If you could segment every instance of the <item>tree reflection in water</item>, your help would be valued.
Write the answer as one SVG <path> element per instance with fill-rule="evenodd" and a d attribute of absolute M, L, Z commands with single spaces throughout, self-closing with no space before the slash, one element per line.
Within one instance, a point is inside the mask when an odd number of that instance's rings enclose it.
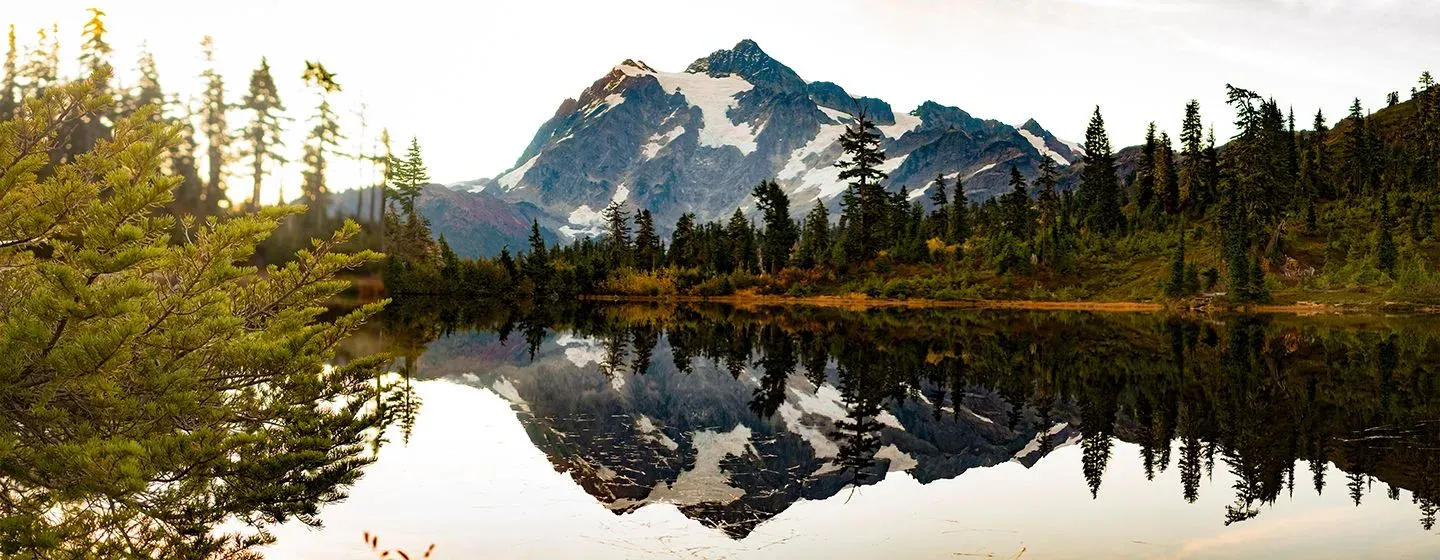
<path fill-rule="evenodd" d="M 1293 495 L 1301 463 L 1315 492 L 1327 491 L 1326 465 L 1333 464 L 1346 473 L 1345 490 L 1356 505 L 1374 497 L 1400 499 L 1401 488 L 1412 494 L 1423 530 L 1433 529 L 1440 496 L 1440 405 L 1435 382 L 1438 331 L 1434 319 L 1262 316 L 1189 317 L 1046 312 L 880 309 L 861 312 L 809 307 L 740 308 L 704 305 L 608 305 L 578 303 L 541 309 L 468 308 L 449 305 L 398 306 L 388 317 L 387 335 L 415 352 L 421 379 L 495 370 L 494 346 L 521 349 L 517 368 L 542 357 L 560 334 L 599 342 L 601 384 L 579 372 L 515 382 L 527 404 L 521 415 L 536 445 L 594 495 L 618 512 L 640 507 L 661 488 L 675 489 L 682 474 L 697 468 L 699 440 L 718 441 L 746 430 L 745 450 L 725 453 L 719 467 L 739 496 L 700 496 L 680 509 L 739 538 L 798 499 L 822 499 L 850 485 L 871 484 L 901 466 L 922 483 L 957 476 L 969 468 L 1015 460 L 1031 465 L 1061 445 L 1079 440 L 1082 471 L 1092 497 L 1100 500 L 1116 439 L 1139 446 L 1144 475 L 1151 479 L 1173 467 L 1180 473 L 1176 497 L 1192 503 L 1217 463 L 1237 479 L 1222 521 L 1227 525 L 1253 518 L 1283 495 Z M 840 412 L 826 419 L 802 399 L 819 399 L 826 386 L 835 389 Z M 725 374 L 723 384 L 701 374 L 707 370 Z"/>

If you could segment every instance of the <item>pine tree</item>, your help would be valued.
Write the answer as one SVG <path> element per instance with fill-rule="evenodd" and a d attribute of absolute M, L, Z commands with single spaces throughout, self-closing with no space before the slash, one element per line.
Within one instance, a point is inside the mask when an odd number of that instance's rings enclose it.
<path fill-rule="evenodd" d="M 25 79 L 20 95 L 20 99 L 33 99 L 42 97 L 49 88 L 58 85 L 59 57 L 58 33 L 42 28 L 37 31 L 37 43 L 28 53 L 26 62 L 22 73 Z"/>
<path fill-rule="evenodd" d="M 308 214 L 312 225 L 324 222 L 330 210 L 330 190 L 327 184 L 328 156 L 338 153 L 340 143 L 344 138 L 339 131 L 338 117 L 332 109 L 328 99 L 322 94 L 321 101 L 312 120 L 312 127 L 309 133 L 304 147 L 303 158 L 306 167 L 302 174 L 302 199 L 309 209 Z"/>
<path fill-rule="evenodd" d="M 1335 195 L 1330 179 L 1332 175 L 1327 138 L 1329 133 L 1325 118 L 1322 111 L 1317 111 L 1312 126 L 1312 140 L 1309 144 L 1308 150 L 1312 164 L 1309 184 L 1305 186 L 1316 198 L 1329 198 Z"/>
<path fill-rule="evenodd" d="M 660 240 L 656 233 L 652 213 L 647 209 L 643 209 L 635 214 L 635 261 L 638 268 L 648 271 L 652 270 L 659 266 L 662 259 Z"/>
<path fill-rule="evenodd" d="M 1185 228 L 1182 222 L 1178 227 L 1178 241 L 1175 252 L 1170 265 L 1170 275 L 1165 288 L 1166 296 L 1176 298 L 1186 295 L 1187 284 L 1185 254 Z"/>
<path fill-rule="evenodd" d="M 1179 191 L 1180 205 L 1183 209 L 1193 209 L 1202 208 L 1208 201 L 1204 199 L 1203 178 L 1203 129 L 1198 101 L 1192 100 L 1186 104 L 1180 139 L 1181 145 L 1181 159 L 1177 187 Z"/>
<path fill-rule="evenodd" d="M 1055 161 L 1048 157 L 1044 157 L 1038 165 L 1037 174 L 1035 185 L 1038 191 L 1036 200 L 1039 211 L 1039 218 L 1038 222 L 1042 231 L 1056 224 L 1059 218 L 1061 201 L 1057 188 L 1058 181 Z"/>
<path fill-rule="evenodd" d="M 202 131 L 206 141 L 207 179 L 204 196 L 204 215 L 215 215 L 228 204 L 224 182 L 225 169 L 229 162 L 228 149 L 231 139 L 227 121 L 227 114 L 230 106 L 225 99 L 225 88 L 223 79 L 215 67 L 213 39 L 207 35 L 201 43 L 203 55 L 206 66 L 201 75 L 205 85 L 200 111 Z"/>
<path fill-rule="evenodd" d="M 53 166 L 42 181 L 37 175 L 61 140 L 56 133 L 111 110 L 94 79 L 55 87 L 16 121 L 0 124 L 0 156 L 0 168 L 10 169 L 0 215 L 0 294 L 23 294 L 0 302 L 0 395 L 4 395 L 7 422 L 41 438 L 6 431 L 0 479 L 5 481 L 3 553 L 45 558 L 253 557 L 267 527 L 287 518 L 313 524 L 316 509 L 339 500 L 360 475 L 391 418 L 367 404 L 388 400 L 396 386 L 382 378 L 387 362 L 379 357 L 336 358 L 336 342 L 352 337 L 382 305 L 373 303 L 331 321 L 320 318 L 327 302 L 350 285 L 338 277 L 374 261 L 374 253 L 346 254 L 337 249 L 359 233 L 354 223 L 316 241 L 292 263 L 262 271 L 241 266 L 288 212 L 276 211 L 205 224 L 183 224 L 188 234 L 173 244 L 169 234 L 179 220 L 152 211 L 169 204 L 176 179 L 162 172 L 176 129 L 142 114 L 116 122 L 113 142 L 98 143 L 92 156 Z"/>
<path fill-rule="evenodd" d="M 406 216 L 413 216 L 416 211 L 416 202 L 422 194 L 423 188 L 431 179 L 424 164 L 418 139 L 413 136 L 404 158 L 395 163 L 390 175 L 389 183 L 392 194 L 390 198 L 398 202 Z"/>
<path fill-rule="evenodd" d="M 1396 268 L 1398 254 L 1398 250 L 1393 237 L 1394 221 L 1387 195 L 1382 195 L 1380 203 L 1381 207 L 1378 219 L 1378 228 L 1376 246 L 1376 257 L 1377 267 L 1382 271 L 1393 276 Z"/>
<path fill-rule="evenodd" d="M 830 227 L 828 210 L 823 202 L 817 200 L 815 205 L 807 215 L 795 255 L 796 266 L 803 268 L 811 268 L 823 262 L 829 253 L 830 245 L 829 234 Z"/>
<path fill-rule="evenodd" d="M 1368 192 L 1372 166 L 1369 137 L 1366 120 L 1360 101 L 1357 97 L 1351 106 L 1348 118 L 1350 125 L 1343 138 L 1343 149 L 1341 153 L 1341 172 L 1346 195 L 1352 197 Z"/>
<path fill-rule="evenodd" d="M 790 217 L 790 199 L 775 181 L 766 181 L 757 185 L 751 193 L 761 214 L 765 229 L 761 240 L 761 265 L 764 271 L 774 274 L 789 263 L 791 252 L 800 235 Z"/>
<path fill-rule="evenodd" d="M 1029 239 L 1033 221 L 1031 214 L 1031 201 L 1027 191 L 1027 184 L 1016 166 L 1012 164 L 1010 168 L 1010 178 L 1009 183 L 1012 190 L 1004 196 L 1001 202 L 1005 229 L 1016 239 L 1022 241 Z"/>
<path fill-rule="evenodd" d="M 731 217 L 725 229 L 726 235 L 732 243 L 732 250 L 730 258 L 735 270 L 747 272 L 757 270 L 757 255 L 754 229 L 750 221 L 746 219 L 742 212 L 737 208 Z"/>
<path fill-rule="evenodd" d="M 105 38 L 106 30 L 104 20 L 105 12 L 95 8 L 88 8 L 92 18 L 83 27 L 84 41 L 81 48 L 80 60 L 83 72 L 90 76 L 110 74 L 101 70 L 110 68 L 109 59 L 112 50 Z M 80 153 L 89 152 L 98 141 L 109 136 L 110 132 L 108 119 L 111 115 L 97 115 L 84 121 L 70 133 L 63 151 L 63 156 L 66 160 Z M 105 83 L 95 82 L 98 95 L 109 95 L 108 79 Z"/>
<path fill-rule="evenodd" d="M 946 242 L 954 244 L 963 244 L 970 236 L 972 232 L 969 203 L 965 194 L 963 182 L 959 176 L 957 176 L 950 208 L 947 214 Z"/>
<path fill-rule="evenodd" d="M 137 62 L 139 77 L 129 96 L 128 102 L 123 113 L 127 115 L 136 113 L 147 107 L 154 107 L 154 111 L 149 112 L 150 118 L 156 122 L 161 122 L 164 118 L 163 108 L 166 102 L 164 94 L 160 84 L 156 63 L 152 53 L 142 47 L 141 53 Z"/>
<path fill-rule="evenodd" d="M 840 139 L 843 155 L 836 165 L 841 168 L 839 180 L 850 181 L 842 199 L 842 218 L 846 225 L 845 245 L 844 250 L 850 262 L 859 262 L 871 259 L 885 246 L 885 234 L 888 227 L 889 199 L 880 182 L 888 176 L 878 168 L 884 161 L 884 153 L 880 148 L 881 136 L 874 128 L 874 123 L 862 113 L 852 121 Z"/>
<path fill-rule="evenodd" d="M 1162 132 L 1156 144 L 1154 162 L 1155 189 L 1161 200 L 1161 205 L 1167 214 L 1176 214 L 1180 208 L 1180 196 L 1179 181 L 1174 159 L 1174 153 L 1168 133 Z"/>
<path fill-rule="evenodd" d="M 690 213 L 684 213 L 677 221 L 675 229 L 672 235 L 670 249 L 667 255 L 669 265 L 679 268 L 690 268 L 698 266 L 697 252 L 698 234 L 695 215 Z"/>
<path fill-rule="evenodd" d="M 628 256 L 634 251 L 631 240 L 630 217 L 624 206 L 618 201 L 612 200 L 601 212 L 605 226 L 604 235 L 604 245 L 609 255 L 611 265 L 615 267 L 623 266 L 629 262 Z"/>
<path fill-rule="evenodd" d="M 1097 105 L 1086 132 L 1084 167 L 1081 172 L 1079 195 L 1084 223 L 1092 230 L 1104 234 L 1118 232 L 1124 228 L 1124 217 L 1121 211 L 1119 183 L 1116 172 L 1115 162 L 1100 110 Z"/>
<path fill-rule="evenodd" d="M 6 121 L 14 117 L 19 107 L 19 74 L 17 42 L 14 23 L 9 26 L 6 56 L 3 65 L 3 81 L 0 81 L 0 121 Z"/>
<path fill-rule="evenodd" d="M 1156 158 L 1158 146 L 1157 130 L 1155 122 L 1150 122 L 1147 126 L 1144 144 L 1142 146 L 1136 171 L 1135 200 L 1139 209 L 1143 211 L 1149 208 L 1154 201 L 1157 193 L 1156 188 Z"/>
<path fill-rule="evenodd" d="M 263 57 L 259 68 L 252 73 L 248 92 L 242 100 L 241 108 L 250 113 L 250 121 L 243 129 L 242 136 L 248 144 L 243 155 L 250 158 L 253 187 L 249 208 L 253 212 L 260 208 L 261 189 L 266 173 L 266 161 L 282 164 L 287 163 L 279 151 L 283 146 L 282 134 L 283 130 L 281 114 L 285 109 L 280 99 L 267 61 Z"/>

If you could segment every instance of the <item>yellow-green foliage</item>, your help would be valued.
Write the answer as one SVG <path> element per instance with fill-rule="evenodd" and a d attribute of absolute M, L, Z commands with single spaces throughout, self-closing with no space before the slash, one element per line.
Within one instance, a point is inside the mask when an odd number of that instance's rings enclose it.
<path fill-rule="evenodd" d="M 649 272 L 626 268 L 620 271 L 602 284 L 601 289 L 603 293 L 618 295 L 645 296 L 654 296 L 675 295 L 677 291 L 675 272 L 670 269 L 660 269 Z"/>
<path fill-rule="evenodd" d="M 289 264 L 260 272 L 244 264 L 284 217 L 304 209 L 284 206 L 224 220 L 183 221 L 183 245 L 170 242 L 176 220 L 163 211 L 179 179 L 165 174 L 179 129 L 153 120 L 148 109 L 115 123 L 113 136 L 68 163 L 52 164 L 49 155 L 76 125 L 109 109 L 91 81 L 51 89 L 42 100 L 30 100 L 17 119 L 0 124 L 0 357 L 0 557 L 71 558 L 241 558 L 269 539 L 265 526 L 290 517 L 313 524 L 318 505 L 343 498 L 345 488 L 356 480 L 389 416 L 372 405 L 389 400 L 377 379 L 386 364 L 379 358 L 356 359 L 341 367 L 327 367 L 339 345 L 381 306 L 372 304 L 327 323 L 318 320 L 325 302 L 349 285 L 335 275 L 361 267 L 378 257 L 370 252 L 347 254 L 336 250 L 360 231 L 353 222 L 301 252 Z"/>

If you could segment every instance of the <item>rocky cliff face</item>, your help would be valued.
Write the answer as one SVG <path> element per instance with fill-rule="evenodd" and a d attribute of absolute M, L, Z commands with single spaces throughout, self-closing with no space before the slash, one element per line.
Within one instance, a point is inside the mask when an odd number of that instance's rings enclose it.
<path fill-rule="evenodd" d="M 629 59 L 613 68 L 574 99 L 565 100 L 552 118 L 542 125 L 513 168 L 474 187 L 511 203 L 532 205 L 544 213 L 542 223 L 566 238 L 598 232 L 600 209 L 615 199 L 652 212 L 665 232 L 683 212 L 693 212 L 706 221 L 753 207 L 748 193 L 759 181 L 775 179 L 790 193 L 797 218 L 817 202 L 835 206 L 845 186 L 838 178 L 839 136 L 860 112 L 876 121 L 883 136 L 889 189 L 907 187 L 918 200 L 936 176 L 962 179 L 972 200 L 986 198 L 1005 191 L 1009 165 L 1032 177 L 1041 158 L 1053 158 L 1062 168 L 1078 161 L 1083 152 L 1074 144 L 1060 140 L 1032 120 L 1019 127 L 975 117 L 960 109 L 927 102 L 907 113 L 898 113 L 882 100 L 855 96 L 830 82 L 809 82 L 767 54 L 754 42 L 748 40 L 695 61 L 682 73 L 663 72 Z"/>

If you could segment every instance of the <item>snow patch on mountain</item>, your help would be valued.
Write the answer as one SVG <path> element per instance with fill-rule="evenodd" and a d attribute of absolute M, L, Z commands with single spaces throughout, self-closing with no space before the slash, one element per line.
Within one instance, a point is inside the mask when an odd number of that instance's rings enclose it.
<path fill-rule="evenodd" d="M 593 338 L 581 338 L 568 333 L 558 336 L 555 342 L 565 348 L 565 357 L 574 365 L 582 368 L 591 363 L 601 363 L 604 359 L 604 350 L 600 340 Z"/>
<path fill-rule="evenodd" d="M 1057 140 L 1071 149 L 1076 154 L 1083 156 L 1087 154 L 1086 151 L 1080 143 L 1063 139 L 1056 138 Z"/>
<path fill-rule="evenodd" d="M 889 460 L 889 465 L 887 470 L 890 472 L 910 470 L 918 466 L 918 461 L 912 456 L 902 451 L 893 444 L 889 444 L 878 450 L 875 455 L 875 459 L 884 459 Z"/>
<path fill-rule="evenodd" d="M 678 444 L 660 430 L 648 416 L 640 416 L 636 421 L 636 426 L 638 430 L 670 451 L 674 451 L 678 450 Z"/>
<path fill-rule="evenodd" d="M 541 154 L 536 154 L 523 164 L 508 172 L 497 179 L 497 183 L 505 190 L 513 190 L 517 188 L 524 176 L 536 163 Z"/>
<path fill-rule="evenodd" d="M 1042 155 L 1050 158 L 1056 163 L 1060 165 L 1069 165 L 1070 163 L 1066 158 L 1046 145 L 1045 140 L 1031 132 L 1022 128 L 1019 128 L 1015 130 L 1028 141 L 1034 149 Z"/>
<path fill-rule="evenodd" d="M 907 156 L 898 156 L 885 160 L 877 169 L 887 174 L 890 174 L 903 164 Z"/>
<path fill-rule="evenodd" d="M 817 458 L 828 458 L 837 456 L 839 452 L 838 446 L 826 436 L 825 432 L 815 427 L 809 426 L 801 422 L 801 416 L 805 413 L 796 406 L 787 402 L 781 405 L 778 411 L 784 422 L 787 429 L 797 435 L 810 444 Z"/>
<path fill-rule="evenodd" d="M 742 457 L 759 454 L 750 443 L 751 429 L 738 423 L 731 431 L 722 433 L 710 430 L 700 431 L 694 434 L 693 443 L 696 453 L 694 468 L 680 474 L 673 484 L 658 483 L 647 499 L 653 502 L 667 502 L 679 505 L 692 505 L 704 503 L 729 504 L 745 496 L 745 491 L 730 484 L 729 474 L 722 470 L 720 463 L 728 456 Z"/>
<path fill-rule="evenodd" d="M 914 130 L 918 128 L 923 124 L 923 120 L 919 117 L 911 114 L 895 114 L 895 124 L 889 125 L 883 125 L 877 127 L 885 137 L 898 139 L 906 133 Z"/>
<path fill-rule="evenodd" d="M 997 165 L 994 163 L 989 163 L 974 171 L 969 174 L 965 177 L 965 180 L 968 180 L 978 175 L 995 167 Z"/>
<path fill-rule="evenodd" d="M 734 123 L 728 115 L 729 111 L 738 107 L 736 96 L 752 89 L 753 85 L 738 76 L 729 76 L 714 78 L 703 74 L 671 73 L 652 73 L 666 92 L 679 93 L 684 96 L 687 102 L 701 110 L 703 125 L 699 132 L 699 145 L 718 149 L 732 145 L 746 155 L 755 151 L 758 132 L 748 123 Z"/>
<path fill-rule="evenodd" d="M 683 126 L 677 126 L 667 131 L 651 136 L 643 150 L 644 158 L 647 160 L 654 159 L 664 147 L 668 145 L 680 136 L 684 134 L 686 130 Z"/>

